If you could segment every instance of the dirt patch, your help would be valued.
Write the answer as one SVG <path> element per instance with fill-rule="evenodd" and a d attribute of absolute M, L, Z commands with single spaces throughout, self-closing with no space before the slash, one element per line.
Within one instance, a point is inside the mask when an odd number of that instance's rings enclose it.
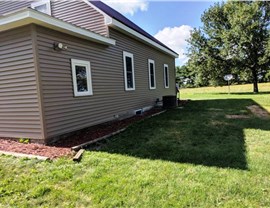
<path fill-rule="evenodd" d="M 247 109 L 251 111 L 252 114 L 260 118 L 270 118 L 270 116 L 269 112 L 257 105 L 250 105 L 252 106 L 247 106 Z"/>
<path fill-rule="evenodd" d="M 231 119 L 247 119 L 251 117 L 247 115 L 246 115 L 225 115 L 226 118 Z"/>
<path fill-rule="evenodd" d="M 130 118 L 125 119 L 112 122 L 105 123 L 78 131 L 63 137 L 56 142 L 49 145 L 45 145 L 32 143 L 26 144 L 18 142 L 16 139 L 0 138 L 0 150 L 5 151 L 36 155 L 48 157 L 52 159 L 60 157 L 65 156 L 71 157 L 73 155 L 71 147 L 93 140 L 104 136 L 126 127 L 133 123 L 144 119 L 150 116 L 162 111 L 162 109 L 153 109 L 146 112 L 142 115 L 137 115 Z"/>

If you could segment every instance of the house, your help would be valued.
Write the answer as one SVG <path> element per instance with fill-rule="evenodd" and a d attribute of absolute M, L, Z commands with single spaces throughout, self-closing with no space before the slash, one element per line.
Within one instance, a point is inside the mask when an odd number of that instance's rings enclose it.
<path fill-rule="evenodd" d="M 55 1 L 50 0 L 32 1 L 0 1 L 0 137 L 29 138 L 41 143 L 47 143 L 61 135 L 118 118 L 129 113 L 133 113 L 137 110 L 146 110 L 154 106 L 156 99 L 166 95 L 175 95 L 175 59 L 179 55 L 123 16 L 102 2 L 82 0 L 72 1 L 61 0 Z"/>

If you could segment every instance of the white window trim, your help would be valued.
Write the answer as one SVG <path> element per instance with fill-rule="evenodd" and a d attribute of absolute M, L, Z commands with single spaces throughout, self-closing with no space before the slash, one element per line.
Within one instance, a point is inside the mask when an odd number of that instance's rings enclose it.
<path fill-rule="evenodd" d="M 152 89 L 150 90 L 155 89 L 156 89 L 156 80 L 155 65 L 155 61 L 150 59 L 148 59 L 148 64 L 149 78 L 149 89 Z M 151 86 L 151 70 L 150 66 L 151 62 L 153 65 L 153 71 L 154 75 L 153 73 L 154 77 L 154 87 Z"/>
<path fill-rule="evenodd" d="M 82 96 L 86 96 L 93 95 L 92 82 L 91 70 L 90 63 L 89 61 L 78 60 L 76 59 L 71 59 L 72 71 L 73 85 L 74 95 L 75 97 Z M 76 73 L 76 66 L 84 66 L 86 68 L 87 84 L 88 91 L 86 92 L 78 92 L 77 84 Z"/>
<path fill-rule="evenodd" d="M 41 0 L 39 1 L 34 2 L 31 4 L 31 8 L 34 9 L 39 6 L 46 5 L 47 10 L 46 13 L 46 14 L 51 15 L 51 5 L 50 0 Z"/>
<path fill-rule="evenodd" d="M 124 73 L 125 85 L 125 89 L 126 91 L 130 91 L 135 90 L 135 76 L 134 61 L 133 54 L 129 53 L 130 52 L 123 51 L 123 55 L 124 67 Z M 126 57 L 130 57 L 132 61 L 132 76 L 133 84 L 133 88 L 128 88 L 127 77 L 126 61 Z"/>
<path fill-rule="evenodd" d="M 165 88 L 169 88 L 169 68 L 167 64 L 164 64 L 164 71 L 163 69 L 164 73 L 164 86 Z M 167 69 L 167 73 L 168 77 L 167 75 L 168 80 L 167 84 L 168 82 L 168 85 L 166 85 L 166 67 Z"/>

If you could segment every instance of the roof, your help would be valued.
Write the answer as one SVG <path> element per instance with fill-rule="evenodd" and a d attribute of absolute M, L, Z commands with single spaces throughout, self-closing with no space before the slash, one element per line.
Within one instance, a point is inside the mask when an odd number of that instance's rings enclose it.
<path fill-rule="evenodd" d="M 121 14 L 104 3 L 98 0 L 94 1 L 89 1 L 89 2 L 112 18 L 120 22 L 130 28 L 137 32 L 153 41 L 158 44 L 164 47 L 174 53 L 178 55 L 175 51 L 174 51 L 158 40 L 148 33 L 131 21 Z"/>

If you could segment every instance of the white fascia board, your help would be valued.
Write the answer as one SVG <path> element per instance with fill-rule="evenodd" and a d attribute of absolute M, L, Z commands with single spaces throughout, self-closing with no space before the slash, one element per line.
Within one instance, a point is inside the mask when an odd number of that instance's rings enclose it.
<path fill-rule="evenodd" d="M 174 57 L 174 58 L 178 58 L 180 56 L 176 53 L 175 53 L 159 44 L 148 38 L 141 34 L 130 28 L 118 21 L 112 18 L 111 22 L 108 22 L 107 25 L 111 27 L 119 30 L 131 35 L 136 38 L 143 41 L 156 48 Z"/>
<path fill-rule="evenodd" d="M 48 28 L 68 34 L 95 42 L 107 45 L 115 45 L 117 41 L 100 35 L 79 27 L 77 27 L 69 23 L 63 21 L 42 13 L 40 12 L 35 11 L 31 9 L 26 9 L 21 11 L 20 11 L 0 18 L 0 32 L 18 27 L 30 24 L 35 24 Z"/>

